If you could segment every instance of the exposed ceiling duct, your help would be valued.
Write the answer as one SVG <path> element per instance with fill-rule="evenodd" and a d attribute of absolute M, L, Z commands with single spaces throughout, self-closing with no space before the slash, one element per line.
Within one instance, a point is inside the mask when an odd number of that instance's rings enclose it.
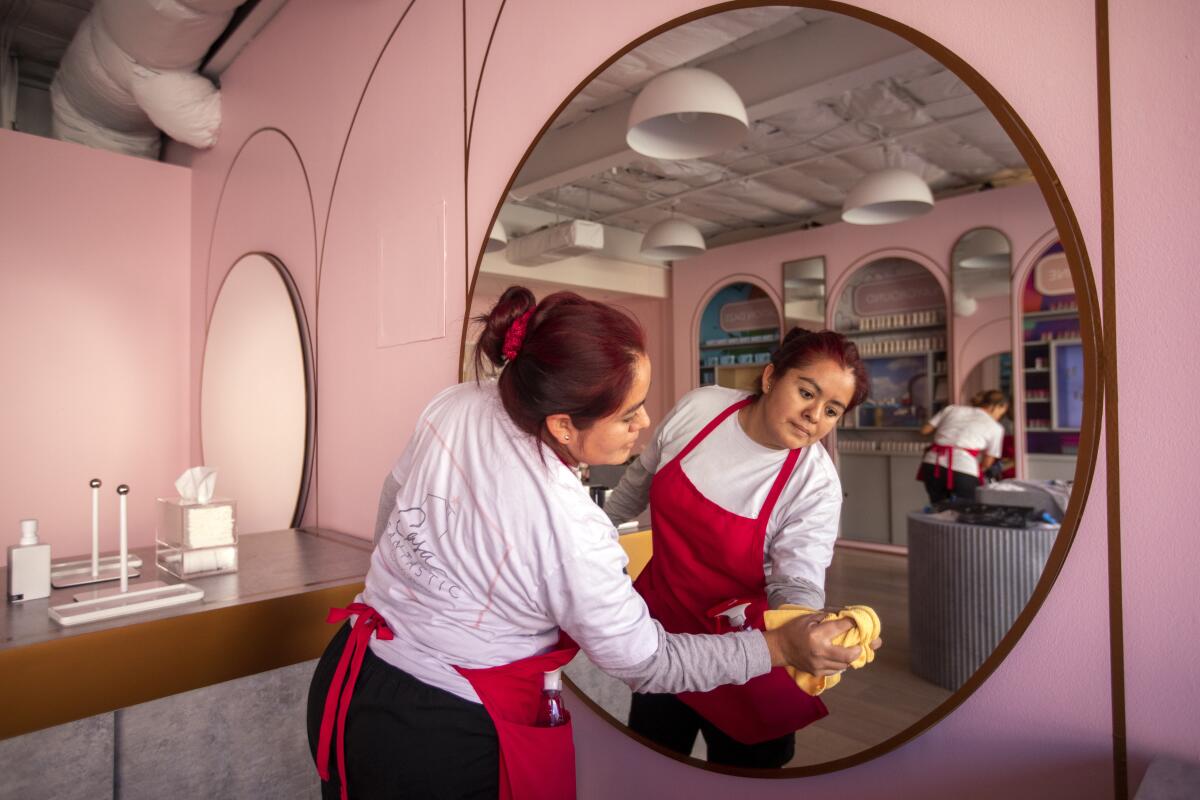
<path fill-rule="evenodd" d="M 509 241 L 505 253 L 507 260 L 513 264 L 532 267 L 546 264 L 599 250 L 604 247 L 604 226 L 594 222 L 574 220 L 540 230 Z"/>
<path fill-rule="evenodd" d="M 53 133 L 56 138 L 138 156 L 158 158 L 161 131 L 176 140 L 197 148 L 210 148 L 216 141 L 221 121 L 219 92 L 210 81 L 194 72 L 209 49 L 228 25 L 241 0 L 98 0 L 75 34 L 50 87 Z"/>

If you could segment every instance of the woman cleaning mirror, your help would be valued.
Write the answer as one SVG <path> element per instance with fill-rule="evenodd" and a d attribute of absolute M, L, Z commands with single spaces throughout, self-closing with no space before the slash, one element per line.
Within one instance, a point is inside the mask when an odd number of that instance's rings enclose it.
<path fill-rule="evenodd" d="M 997 226 L 1002 218 L 1014 251 L 1023 253 L 1054 224 L 1022 156 L 981 100 L 946 67 L 891 33 L 848 16 L 794 6 L 763 6 L 711 15 L 661 33 L 621 55 L 569 98 L 528 154 L 497 214 L 508 244 L 483 254 L 470 313 L 484 312 L 513 279 L 532 287 L 539 296 L 564 288 L 628 308 L 645 328 L 655 376 L 646 405 L 660 421 L 695 388 L 713 383 L 752 394 L 768 365 L 737 363 L 737 353 L 706 353 L 702 319 L 712 298 L 728 285 L 756 285 L 762 296 L 738 298 L 773 305 L 781 340 L 800 318 L 806 330 L 833 329 L 853 339 L 867 370 L 868 397 L 811 450 L 828 449 L 847 495 L 839 516 L 840 533 L 823 576 L 826 607 L 866 604 L 880 612 L 888 644 L 869 667 L 848 673 L 840 685 L 820 695 L 830 714 L 798 731 L 788 768 L 847 758 L 909 734 L 955 691 L 915 673 L 910 662 L 908 518 L 929 502 L 915 475 L 926 443 L 918 432 L 934 413 L 960 396 L 953 381 L 971 367 L 959 363 L 948 254 L 965 229 Z M 744 135 L 705 154 L 668 149 L 651 152 L 644 136 L 613 135 L 640 125 L 657 78 L 696 67 L 729 76 L 745 105 Z M 578 689 L 619 725 L 630 720 L 631 693 L 581 657 L 565 668 Z M 655 559 L 649 513 L 619 530 L 632 581 Z M 863 183 L 886 187 L 897 169 L 925 187 L 926 196 L 883 209 L 857 188 Z M 627 465 L 593 465 L 579 472 L 598 503 L 610 503 Z M 724 106 L 703 112 L 673 111 L 656 130 L 655 146 L 671 145 L 673 123 L 738 113 Z M 886 216 L 889 225 L 840 224 L 850 206 Z M 808 55 L 816 44 L 837 40 L 838 52 L 816 65 Z M 740 385 L 716 379 L 719 367 L 743 369 L 751 378 Z M 781 60 L 774 71 L 738 69 L 742 62 L 763 64 L 768 53 Z M 635 457 L 654 447 L 649 428 L 632 450 Z M 705 759 L 706 737 L 695 736 L 689 754 Z M 972 672 L 988 657 L 998 638 L 970 661 Z M 780 352 L 772 343 L 765 349 L 768 362 Z"/>

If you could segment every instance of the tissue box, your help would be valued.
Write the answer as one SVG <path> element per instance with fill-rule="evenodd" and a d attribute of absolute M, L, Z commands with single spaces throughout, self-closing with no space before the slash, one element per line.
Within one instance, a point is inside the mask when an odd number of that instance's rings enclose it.
<path fill-rule="evenodd" d="M 238 571 L 238 549 L 236 545 L 230 545 L 202 548 L 188 548 L 180 546 L 168 546 L 159 540 L 157 550 L 157 565 L 178 578 L 185 579 Z"/>
<path fill-rule="evenodd" d="M 159 545 L 169 548 L 208 548 L 236 544 L 235 501 L 228 499 L 214 499 L 206 503 L 191 503 L 178 498 L 157 498 L 158 512 L 156 534 Z"/>

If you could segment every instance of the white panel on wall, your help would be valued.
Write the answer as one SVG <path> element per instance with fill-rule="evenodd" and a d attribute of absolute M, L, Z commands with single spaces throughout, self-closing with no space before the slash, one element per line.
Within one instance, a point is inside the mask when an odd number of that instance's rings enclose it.
<path fill-rule="evenodd" d="M 446 201 L 440 199 L 420 206 L 410 213 L 394 219 L 380 219 L 379 232 L 377 346 L 381 348 L 445 337 L 447 252 L 445 236 Z"/>

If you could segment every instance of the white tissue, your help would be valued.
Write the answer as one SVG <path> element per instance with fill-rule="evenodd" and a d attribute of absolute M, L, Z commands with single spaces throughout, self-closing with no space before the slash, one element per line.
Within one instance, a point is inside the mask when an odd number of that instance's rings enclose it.
<path fill-rule="evenodd" d="M 201 466 L 188 468 L 175 482 L 175 486 L 182 500 L 188 503 L 208 503 L 213 497 L 217 473 L 217 469 Z"/>

